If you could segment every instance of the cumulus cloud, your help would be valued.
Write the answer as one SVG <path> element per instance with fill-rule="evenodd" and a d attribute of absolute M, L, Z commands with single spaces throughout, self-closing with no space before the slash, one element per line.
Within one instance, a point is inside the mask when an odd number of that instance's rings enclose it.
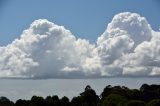
<path fill-rule="evenodd" d="M 115 15 L 112 20 L 108 25 L 105 31 L 97 40 L 96 44 L 91 44 L 88 40 L 84 39 L 77 38 L 68 30 L 62 26 L 57 25 L 45 19 L 36 20 L 32 23 L 28 29 L 24 30 L 19 39 L 15 39 L 10 45 L 0 47 L 0 77 L 33 78 L 76 78 L 91 77 L 114 76 L 156 76 L 160 75 L 160 36 L 160 32 L 153 31 L 151 27 L 145 18 L 135 13 L 125 12 Z"/>
<path fill-rule="evenodd" d="M 86 75 L 85 74 L 85 73 L 89 74 L 90 73 L 96 73 L 96 66 L 92 67 L 86 64 L 97 64 L 94 59 L 94 54 L 95 45 L 91 45 L 88 40 L 82 39 L 76 39 L 74 35 L 68 30 L 63 27 L 64 26 L 59 26 L 55 24 L 44 19 L 40 19 L 35 21 L 34 21 L 27 30 L 23 31 L 23 32 L 20 38 L 13 41 L 12 43 L 5 47 L 1 47 L 0 50 L 1 55 L 0 60 L 1 65 L 0 68 L 0 77 L 18 77 L 39 78 L 54 78 L 73 77 L 77 76 L 77 77 Z M 69 75 L 71 74 L 72 76 Z"/>
<path fill-rule="evenodd" d="M 160 65 L 160 60 L 159 56 L 160 52 L 159 47 L 160 33 L 158 32 L 153 31 L 150 26 L 147 22 L 145 18 L 135 13 L 131 13 L 127 12 L 125 13 L 121 13 L 117 15 L 113 18 L 112 22 L 108 24 L 108 26 L 105 32 L 98 39 L 97 43 L 98 47 L 104 46 L 103 45 L 104 41 L 106 43 L 105 47 L 100 49 L 103 53 L 99 53 L 101 58 L 102 62 L 111 61 L 110 63 L 103 65 L 107 67 L 103 70 L 105 71 L 106 75 L 116 76 L 114 75 L 131 76 L 144 76 L 159 75 L 157 71 L 155 72 Z M 117 44 L 117 48 L 116 46 L 112 47 L 107 47 L 111 45 L 111 44 Z M 116 40 L 120 37 L 126 38 L 122 40 Z M 108 43 L 108 39 L 113 39 L 112 42 Z M 108 60 L 109 57 L 113 57 L 109 59 Z M 107 52 L 111 52 L 112 53 L 107 53 Z M 107 57 L 106 59 L 103 57 Z M 125 37 L 122 36 L 127 36 Z M 100 55 L 103 54 L 102 56 Z M 157 73 L 155 74 L 152 73 Z"/>

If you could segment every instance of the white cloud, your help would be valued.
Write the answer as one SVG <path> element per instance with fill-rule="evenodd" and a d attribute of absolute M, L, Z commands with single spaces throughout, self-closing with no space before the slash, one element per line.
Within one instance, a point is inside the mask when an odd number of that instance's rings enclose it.
<path fill-rule="evenodd" d="M 66 29 L 62 26 L 59 26 L 45 19 L 40 19 L 33 22 L 28 29 L 23 32 L 19 39 L 15 39 L 12 43 L 6 46 L 0 47 L 0 77 L 6 77 L 35 78 L 69 78 L 90 77 L 113 76 L 153 76 L 160 75 L 160 36 L 160 32 L 156 32 L 152 30 L 146 19 L 135 13 L 126 12 L 115 15 L 112 21 L 108 25 L 106 30 L 97 40 L 97 44 L 90 44 L 88 40 L 78 38 L 77 40 L 75 37 L 70 31 Z"/>
<path fill-rule="evenodd" d="M 0 77 L 13 77 L 17 76 L 22 77 L 45 78 L 59 77 L 75 77 L 74 73 L 77 77 L 80 72 L 84 77 L 83 73 L 88 73 L 89 72 L 85 72 L 89 66 L 82 65 L 87 62 L 87 58 L 91 58 L 91 61 L 95 52 L 91 52 L 95 49 L 95 46 L 90 44 L 88 40 L 82 39 L 76 39 L 74 35 L 68 30 L 66 30 L 63 26 L 59 26 L 44 19 L 40 19 L 33 22 L 29 28 L 23 32 L 20 38 L 13 41 L 12 43 L 5 47 L 1 47 L 0 50 L 1 55 L 0 60 L 1 65 L 0 68 L 1 69 L 0 73 Z M 71 72 L 72 76 L 69 75 Z"/>

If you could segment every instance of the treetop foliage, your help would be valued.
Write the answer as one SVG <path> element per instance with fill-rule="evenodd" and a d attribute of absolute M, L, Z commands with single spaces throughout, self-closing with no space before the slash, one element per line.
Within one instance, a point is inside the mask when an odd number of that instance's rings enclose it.
<path fill-rule="evenodd" d="M 113 86 L 109 85 L 105 87 L 102 93 L 101 93 L 99 97 L 94 90 L 90 87 L 92 86 L 87 85 L 82 93 L 78 96 L 73 97 L 70 101 L 69 98 L 65 96 L 61 98 L 60 98 L 56 95 L 52 96 L 48 96 L 45 98 L 38 96 L 31 96 L 33 97 L 29 100 L 24 100 L 20 99 L 15 102 L 15 103 L 11 101 L 7 98 L 2 96 L 0 98 L 0 106 L 160 106 L 160 85 L 152 85 L 144 84 L 139 88 L 141 89 L 130 89 L 124 86 Z"/>

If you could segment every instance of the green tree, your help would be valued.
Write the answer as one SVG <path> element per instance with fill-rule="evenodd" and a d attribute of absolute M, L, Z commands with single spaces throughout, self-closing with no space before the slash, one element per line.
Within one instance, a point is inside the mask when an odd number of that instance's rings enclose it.
<path fill-rule="evenodd" d="M 61 101 L 60 99 L 61 106 L 70 106 L 70 104 L 69 99 L 65 96 L 63 97 L 62 97 Z"/>
<path fill-rule="evenodd" d="M 123 87 L 119 86 L 117 86 L 111 87 L 113 86 L 110 85 L 106 86 L 101 95 L 101 97 L 102 103 L 106 97 L 111 94 L 117 94 L 123 96 L 127 98 L 129 98 L 130 92 L 130 91 L 127 87 L 121 86 Z"/>
<path fill-rule="evenodd" d="M 127 101 L 127 99 L 123 96 L 116 94 L 110 94 L 110 95 L 106 97 L 102 104 L 102 106 L 124 106 L 124 105 Z"/>
<path fill-rule="evenodd" d="M 52 96 L 53 105 L 56 106 L 60 106 L 60 101 L 58 96 L 57 95 L 53 95 L 55 96 Z"/>
<path fill-rule="evenodd" d="M 155 99 L 159 99 L 160 95 L 160 85 L 154 85 L 156 84 L 151 85 L 143 84 L 140 88 L 140 90 L 143 96 L 143 98 L 145 101 L 149 101 Z"/>
<path fill-rule="evenodd" d="M 129 99 L 136 100 L 143 100 L 142 94 L 139 90 L 135 89 L 133 89 L 129 91 Z"/>
<path fill-rule="evenodd" d="M 81 96 L 81 98 L 83 105 L 88 106 L 97 106 L 97 104 L 100 104 L 100 100 L 98 95 L 96 95 L 96 93 L 88 84 L 85 89 L 85 91 L 80 94 Z"/>
<path fill-rule="evenodd" d="M 54 103 L 51 96 L 47 96 L 45 99 L 46 105 L 49 106 L 53 106 L 54 104 Z"/>
<path fill-rule="evenodd" d="M 14 105 L 15 106 L 29 106 L 30 102 L 30 101 L 19 99 L 19 101 L 18 99 Z"/>
<path fill-rule="evenodd" d="M 76 97 L 73 97 L 71 101 L 71 106 L 82 106 L 82 100 L 80 96 Z"/>
<path fill-rule="evenodd" d="M 136 100 L 131 100 L 124 105 L 126 106 L 146 106 L 145 102 L 144 101 Z"/>
<path fill-rule="evenodd" d="M 60 106 L 60 101 L 58 96 L 56 95 L 52 96 L 47 96 L 45 99 L 46 105 L 49 106 Z"/>
<path fill-rule="evenodd" d="M 2 96 L 1 98 L 0 96 L 0 106 L 13 106 L 15 104 L 7 98 Z"/>
<path fill-rule="evenodd" d="M 111 90 L 112 92 L 112 87 L 113 86 L 110 85 L 106 86 L 100 96 L 100 97 L 103 102 L 105 98 L 109 95 L 110 95 Z"/>
<path fill-rule="evenodd" d="M 30 106 L 45 106 L 46 104 L 45 99 L 44 101 L 43 97 L 37 96 L 33 96 L 31 99 L 31 101 Z"/>
<path fill-rule="evenodd" d="M 154 99 L 156 100 L 152 100 L 145 106 L 160 106 L 160 99 Z"/>

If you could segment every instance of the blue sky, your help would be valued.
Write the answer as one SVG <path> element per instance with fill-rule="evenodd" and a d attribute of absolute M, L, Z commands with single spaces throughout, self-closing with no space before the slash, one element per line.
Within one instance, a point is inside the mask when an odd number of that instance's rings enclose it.
<path fill-rule="evenodd" d="M 106 28 L 107 24 L 110 22 L 114 15 L 121 12 L 125 12 L 127 11 L 139 13 L 142 16 L 146 17 L 148 21 L 151 25 L 154 30 L 158 30 L 160 25 L 159 18 L 160 20 L 160 12 L 159 14 L 160 8 L 160 4 L 159 0 L 142 0 L 138 1 L 132 0 L 92 0 L 75 0 L 21 0 L 1 0 L 0 3 L 0 46 L 5 45 L 9 43 L 15 39 L 15 38 L 19 37 L 23 30 L 29 27 L 30 24 L 35 20 L 40 18 L 44 18 L 55 23 L 59 25 L 63 25 L 64 26 L 71 31 L 74 35 L 78 37 L 83 38 L 90 40 L 90 42 L 95 42 L 98 36 L 99 36 L 103 33 Z"/>
<path fill-rule="evenodd" d="M 117 84 L 137 87 L 143 83 L 156 83 L 160 80 L 159 77 L 155 79 L 142 78 L 144 76 L 160 76 L 160 36 L 159 38 L 160 32 L 158 30 L 160 26 L 160 0 L 0 0 L 0 74 L 0 78 L 37 78 L 41 79 L 56 78 L 76 78 L 93 77 L 95 78 L 105 76 L 139 76 L 140 79 L 131 77 L 131 79 L 115 79 L 117 80 L 108 79 L 111 85 Z M 88 81 L 82 79 L 78 80 L 54 80 L 20 80 L 0 79 L 2 86 L 0 89 L 0 94 L 15 100 L 19 98 L 29 98 L 34 95 L 38 95 L 45 96 L 51 94 L 57 94 L 61 96 L 67 95 L 71 97 L 82 91 L 85 85 L 91 85 L 98 90 L 102 90 L 103 86 L 108 83 L 105 82 L 106 79 L 98 79 L 98 81 L 92 79 Z M 98 37 L 105 31 L 107 26 L 116 14 L 123 12 L 137 12 L 139 14 L 126 13 L 119 15 L 114 19 L 119 19 L 127 15 L 131 16 L 118 21 L 119 25 L 113 26 L 117 23 L 112 22 L 111 25 L 113 34 L 109 34 L 112 38 L 108 39 L 106 34 L 99 39 L 100 44 L 94 45 Z M 56 24 L 65 26 L 68 29 L 74 34 L 76 38 L 83 38 L 86 40 L 81 40 L 69 39 L 75 37 L 70 35 L 65 29 L 56 30 L 62 28 L 58 26 L 53 26 L 53 24 L 45 20 L 38 20 L 38 22 L 33 24 L 28 30 L 29 31 L 33 30 L 33 32 L 29 32 L 20 39 L 15 41 L 14 43 L 11 43 L 14 39 L 19 38 L 23 30 L 27 29 L 34 20 L 41 19 L 46 19 Z M 53 33 L 53 35 L 49 36 L 35 34 L 36 30 L 35 26 L 41 23 L 47 23 L 45 27 L 51 26 L 52 31 L 58 32 L 56 37 Z M 156 32 L 150 33 L 152 31 L 149 26 L 144 23 L 142 23 L 147 21 L 138 15 L 138 14 L 146 18 L 151 26 Z M 41 29 L 42 25 L 37 29 L 48 35 L 48 31 Z M 65 84 L 71 84 L 76 88 L 70 90 L 70 86 L 66 87 Z M 135 28 L 130 24 L 131 22 L 135 23 Z M 115 30 L 121 26 L 123 27 L 120 30 Z M 65 92 L 67 88 L 69 90 L 73 92 Z M 121 21 L 128 19 L 130 21 L 124 22 Z M 144 39 L 140 39 L 144 33 Z M 86 42 L 87 38 L 91 43 Z M 54 87 L 58 82 L 59 86 Z M 128 24 L 129 28 L 124 27 Z M 125 32 L 127 32 L 127 35 L 123 35 Z M 140 44 L 136 42 L 140 40 Z M 124 67 L 120 66 L 124 63 Z M 137 20 L 132 20 L 133 17 Z M 116 66 L 113 62 L 116 61 Z M 4 46 L 8 44 L 11 46 Z M 139 20 L 143 20 L 143 22 L 139 21 Z M 117 32 L 115 35 L 114 31 Z M 136 27 L 138 27 L 136 31 Z M 57 37 L 57 39 L 53 38 Z M 99 84 L 99 86 L 95 85 Z"/>

